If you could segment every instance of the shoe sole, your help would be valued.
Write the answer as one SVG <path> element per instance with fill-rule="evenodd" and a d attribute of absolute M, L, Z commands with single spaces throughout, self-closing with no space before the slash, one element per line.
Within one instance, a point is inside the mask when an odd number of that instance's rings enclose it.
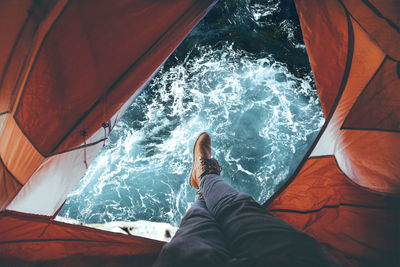
<path fill-rule="evenodd" d="M 191 171 L 189 177 L 189 185 L 196 189 L 199 189 L 199 185 L 198 184 L 196 188 L 192 183 L 192 175 L 194 168 L 194 150 L 199 139 L 203 134 L 207 134 L 206 132 L 202 132 L 197 138 L 193 146 L 192 155 L 192 159 L 193 159 Z"/>

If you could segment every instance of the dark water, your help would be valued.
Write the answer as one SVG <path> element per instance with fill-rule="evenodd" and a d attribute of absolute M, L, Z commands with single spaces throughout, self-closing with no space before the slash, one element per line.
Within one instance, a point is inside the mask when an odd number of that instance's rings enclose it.
<path fill-rule="evenodd" d="M 197 135 L 206 130 L 213 137 L 213 152 L 222 167 L 222 176 L 237 189 L 250 194 L 261 203 L 265 202 L 291 174 L 311 144 L 323 123 L 323 118 L 315 89 L 293 1 L 256 1 L 232 0 L 220 1 L 179 47 L 113 130 L 107 144 L 90 167 L 86 175 L 70 195 L 59 215 L 90 223 L 98 223 L 119 220 L 131 221 L 139 219 L 168 222 L 176 226 L 187 209 L 195 199 L 195 190 L 190 187 L 187 179 L 191 165 L 191 149 Z"/>

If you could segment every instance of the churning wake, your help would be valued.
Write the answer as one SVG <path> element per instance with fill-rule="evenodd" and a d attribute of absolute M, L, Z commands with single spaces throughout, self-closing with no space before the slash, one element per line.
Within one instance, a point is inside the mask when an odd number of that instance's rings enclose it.
<path fill-rule="evenodd" d="M 288 46 L 306 58 L 302 42 L 295 39 L 295 31 L 300 31 L 295 20 L 270 19 L 284 9 L 279 1 L 237 1 L 231 6 L 221 1 L 207 20 L 201 23 L 154 78 L 115 127 L 106 146 L 99 154 L 75 189 L 69 196 L 60 215 L 89 223 L 99 223 L 117 220 L 128 221 L 139 220 L 162 221 L 177 225 L 189 206 L 196 199 L 195 190 L 188 185 L 188 177 L 191 166 L 191 152 L 194 141 L 199 133 L 206 131 L 212 136 L 213 156 L 219 160 L 223 178 L 240 191 L 248 193 L 261 203 L 265 202 L 292 173 L 308 149 L 323 123 L 323 117 L 309 70 L 305 75 L 303 66 L 281 60 L 290 56 L 284 53 L 268 52 L 268 44 L 263 43 L 258 53 L 254 47 L 247 47 L 245 40 L 227 34 L 234 31 L 228 27 L 248 27 L 250 15 L 255 35 L 265 34 L 266 29 L 272 28 L 280 32 Z M 220 21 L 218 13 L 229 12 L 225 22 Z M 253 40 L 251 36 L 243 36 L 247 40 Z M 271 45 L 271 51 L 279 50 Z M 224 22 L 225 29 L 219 29 Z M 239 16 L 244 10 L 248 13 Z"/>

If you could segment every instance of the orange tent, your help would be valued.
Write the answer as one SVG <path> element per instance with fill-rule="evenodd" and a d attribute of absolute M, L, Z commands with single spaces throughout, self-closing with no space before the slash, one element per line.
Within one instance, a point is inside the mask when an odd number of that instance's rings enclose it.
<path fill-rule="evenodd" d="M 291 179 L 265 205 L 268 210 L 297 228 L 306 232 L 319 240 L 329 253 L 346 266 L 400 266 L 400 130 L 400 1 L 334 0 L 296 0 L 296 5 L 309 58 L 326 121 L 318 137 Z"/>
<path fill-rule="evenodd" d="M 162 1 L 120 0 L 116 1 L 104 0 L 89 1 L 85 0 L 3 0 L 0 4 L 0 194 L 0 259 L 10 261 L 35 261 L 64 260 L 69 261 L 87 256 L 87 262 L 97 263 L 101 259 L 116 257 L 149 266 L 164 243 L 137 237 L 127 237 L 60 223 L 53 220 L 68 194 L 83 175 L 87 167 L 102 146 L 112 128 L 152 76 L 214 3 L 214 0 L 178 0 Z"/>
<path fill-rule="evenodd" d="M 156 71 L 213 4 L 214 0 L 182 0 L 160 1 L 126 0 L 113 1 L 63 0 L 20 0 L 0 0 L 0 125 L 0 262 L 14 264 L 31 263 L 116 265 L 127 263 L 137 266 L 150 266 L 164 243 L 143 238 L 126 236 L 53 221 L 54 217 L 66 198 L 100 148 L 115 123 Z M 340 262 L 347 266 L 394 266 L 398 263 L 400 232 L 400 90 L 400 3 L 395 0 L 296 0 L 304 38 L 326 121 L 318 137 L 293 176 L 265 205 L 268 210 L 291 224 L 315 237 Z"/>

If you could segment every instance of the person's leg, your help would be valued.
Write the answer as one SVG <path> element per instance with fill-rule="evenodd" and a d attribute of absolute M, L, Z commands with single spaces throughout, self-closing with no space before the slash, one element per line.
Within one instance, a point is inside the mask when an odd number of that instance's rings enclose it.
<path fill-rule="evenodd" d="M 223 266 L 230 256 L 226 248 L 224 237 L 217 223 L 207 209 L 204 199 L 198 199 L 187 212 L 181 222 L 180 228 L 170 242 L 165 245 L 164 246 L 154 266 L 213 266 Z"/>
<path fill-rule="evenodd" d="M 200 181 L 200 191 L 203 195 L 208 209 L 219 224 L 225 235 L 232 257 L 253 259 L 255 266 L 263 266 L 263 264 L 277 264 L 277 266 L 335 266 L 331 260 L 316 241 L 311 237 L 304 233 L 296 230 L 288 224 L 269 213 L 262 207 L 249 195 L 240 193 L 227 183 L 219 176 L 215 174 L 209 174 L 202 177 Z"/>

